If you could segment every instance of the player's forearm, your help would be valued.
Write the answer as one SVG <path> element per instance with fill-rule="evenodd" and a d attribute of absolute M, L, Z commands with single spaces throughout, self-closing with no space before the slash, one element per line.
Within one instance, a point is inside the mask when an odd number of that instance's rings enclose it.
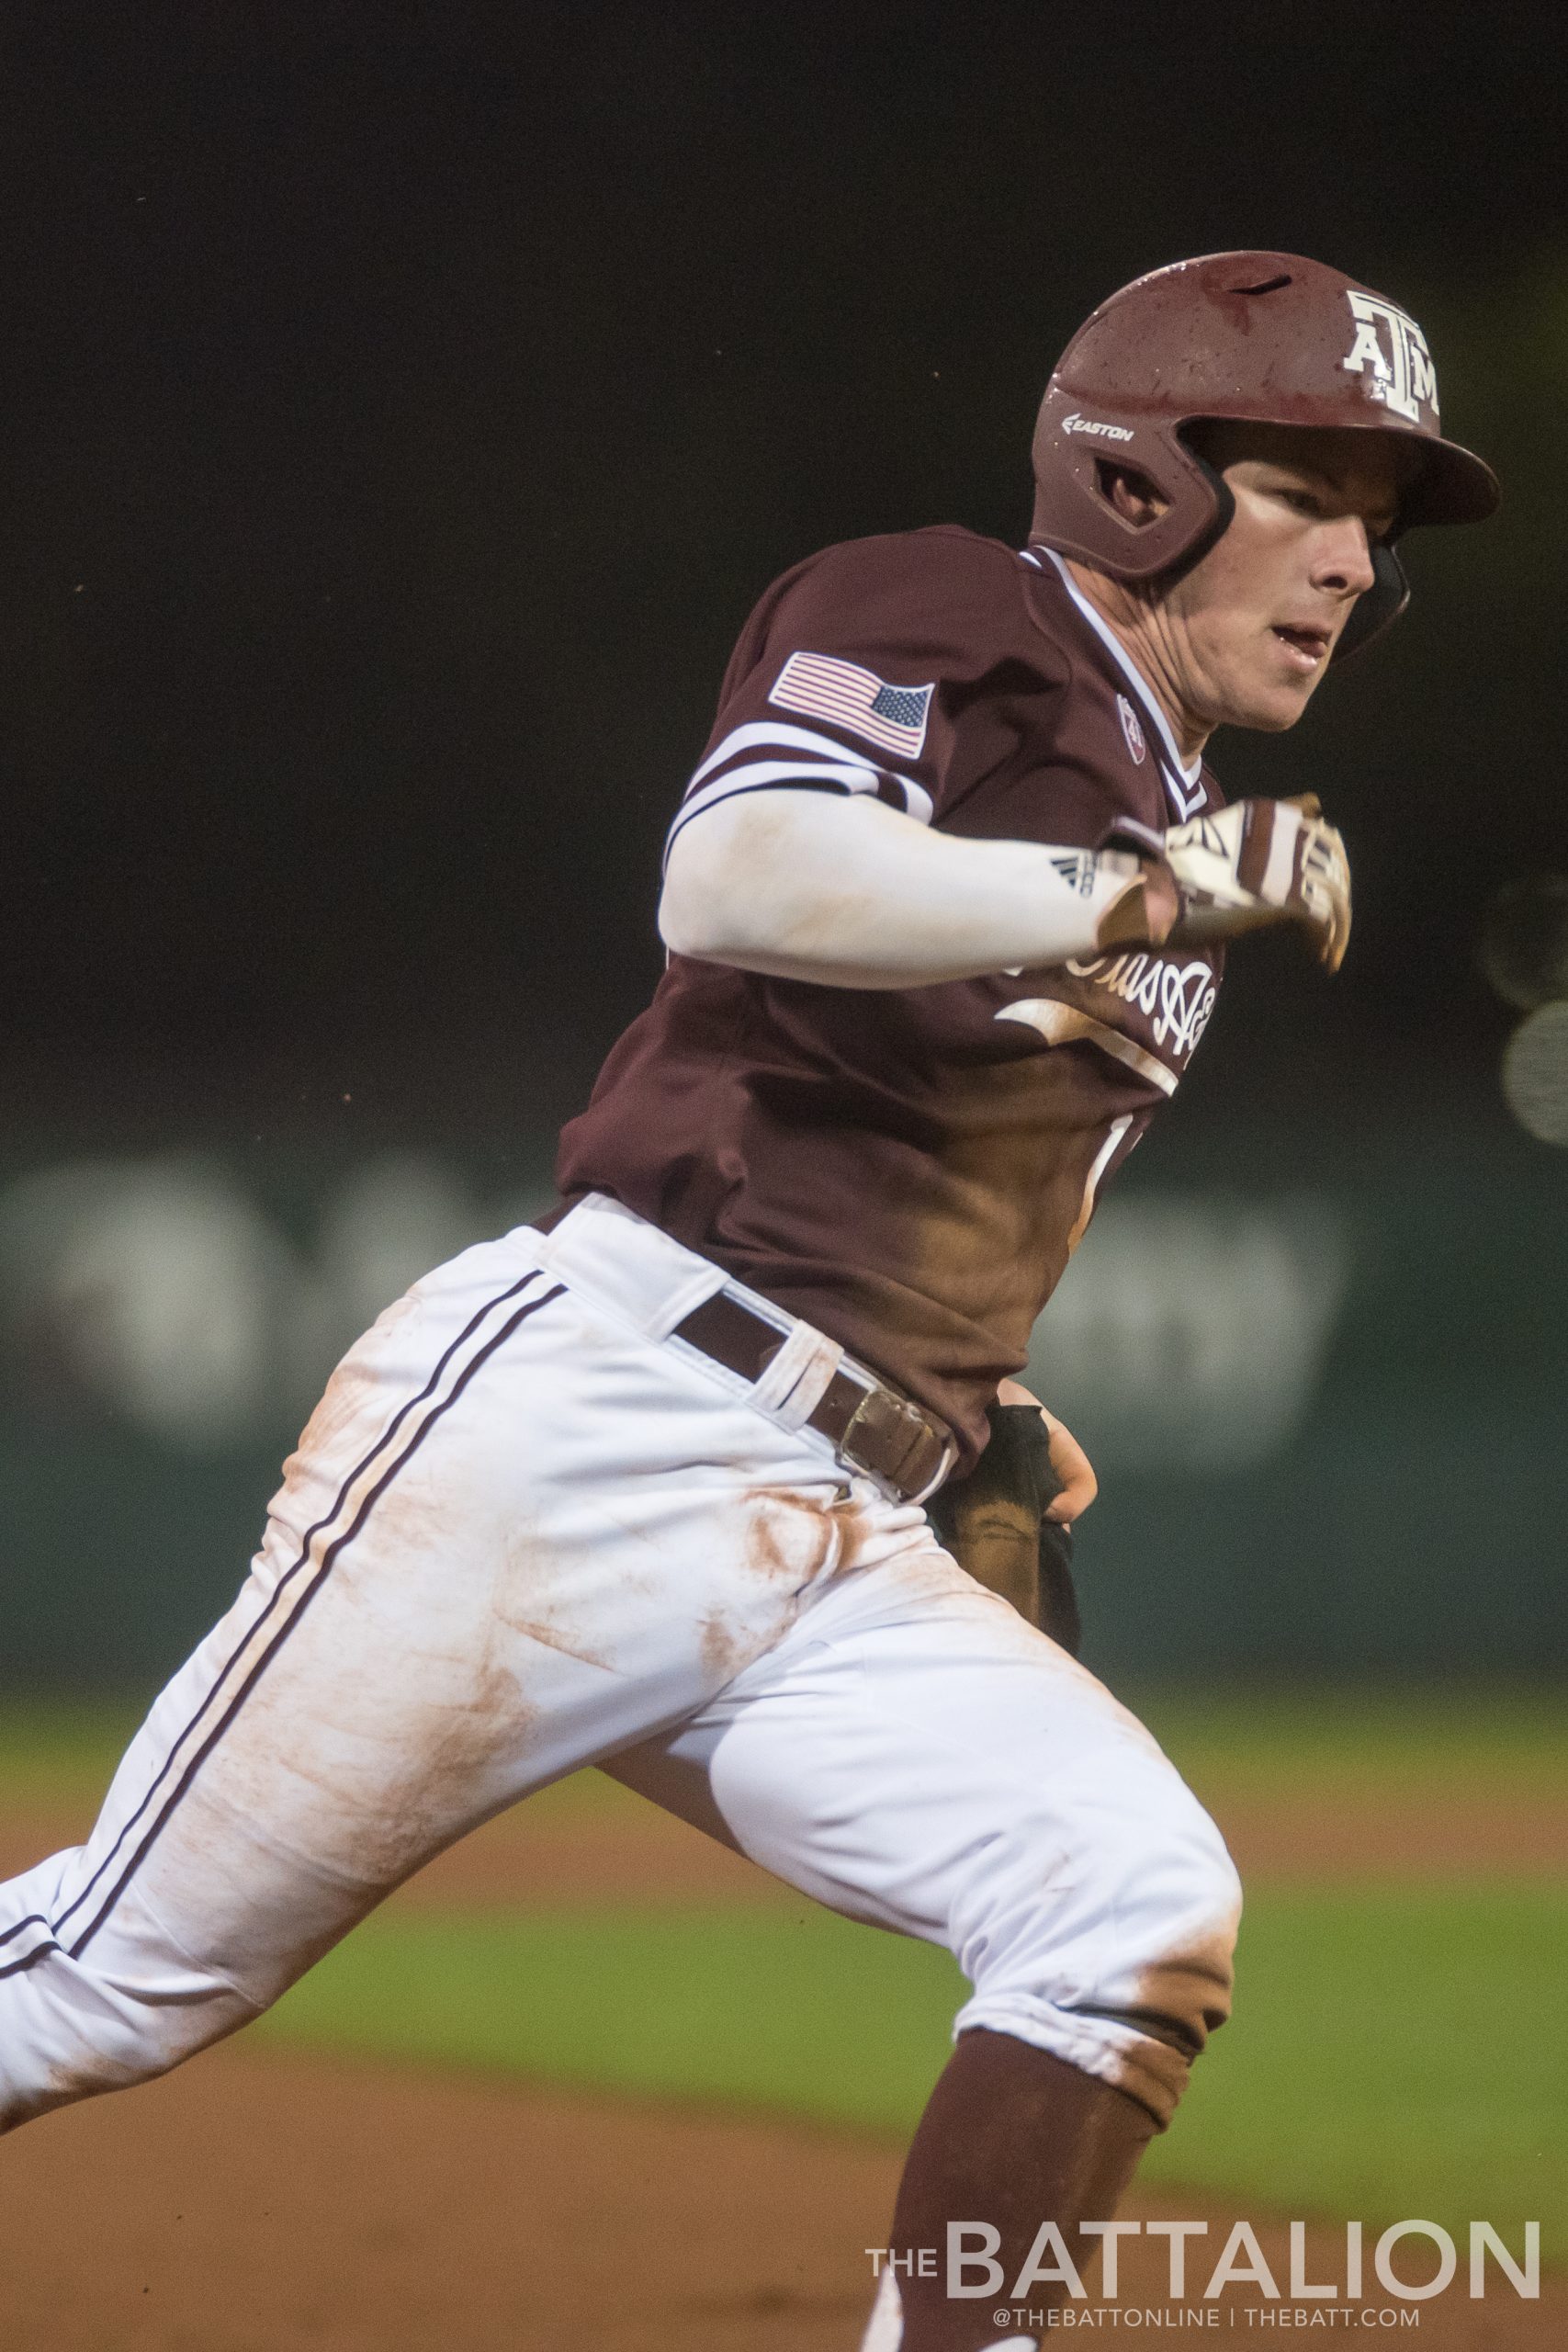
<path fill-rule="evenodd" d="M 1009 841 L 976 841 L 932 831 L 874 800 L 782 790 L 742 796 L 702 813 L 678 834 L 671 850 L 660 914 L 660 935 L 676 953 L 773 975 L 869 989 L 918 986 L 1021 968 L 1046 967 L 1145 935 L 1144 879 L 1135 860 Z"/>

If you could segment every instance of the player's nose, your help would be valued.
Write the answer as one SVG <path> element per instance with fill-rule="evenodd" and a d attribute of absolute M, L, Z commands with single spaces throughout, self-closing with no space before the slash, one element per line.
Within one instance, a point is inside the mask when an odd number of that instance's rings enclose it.
<path fill-rule="evenodd" d="M 1359 596 L 1372 588 L 1375 574 L 1367 524 L 1358 515 L 1343 515 L 1324 522 L 1314 549 L 1313 583 L 1322 591 L 1348 597 Z"/>

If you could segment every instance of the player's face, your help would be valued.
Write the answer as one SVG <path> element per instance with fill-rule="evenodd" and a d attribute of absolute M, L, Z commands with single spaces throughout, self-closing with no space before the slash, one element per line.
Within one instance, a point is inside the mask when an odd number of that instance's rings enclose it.
<path fill-rule="evenodd" d="M 1229 424 L 1211 429 L 1205 453 L 1222 473 L 1235 499 L 1235 517 L 1213 548 L 1164 595 L 1163 632 L 1190 718 L 1206 729 L 1224 723 L 1276 731 L 1293 726 L 1320 681 L 1358 597 L 1373 584 L 1371 546 L 1393 526 L 1406 454 L 1392 435 Z"/>

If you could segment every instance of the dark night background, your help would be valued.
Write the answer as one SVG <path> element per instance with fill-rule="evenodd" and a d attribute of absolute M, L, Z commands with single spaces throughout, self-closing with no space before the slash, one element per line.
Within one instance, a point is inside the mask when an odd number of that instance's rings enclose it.
<path fill-rule="evenodd" d="M 4 582 L 7 1091 L 13 1114 L 271 1130 L 295 1121 L 479 1132 L 569 1110 L 654 978 L 656 853 L 744 613 L 773 574 L 829 540 L 949 518 L 1016 540 L 1028 524 L 1031 420 L 1052 358 L 1086 310 L 1132 274 L 1186 253 L 1248 243 L 1309 251 L 1392 293 L 1427 327 L 1450 429 L 1498 464 L 1506 508 L 1491 526 L 1409 543 L 1416 601 L 1391 644 L 1332 681 L 1292 738 L 1220 738 L 1216 763 L 1229 790 L 1318 788 L 1349 836 L 1359 879 L 1359 937 L 1335 989 L 1270 944 L 1241 964 L 1181 1111 L 1298 1088 L 1492 1091 L 1506 1019 L 1473 969 L 1474 910 L 1493 884 L 1566 857 L 1554 718 L 1568 308 L 1562 43 L 1550 17 L 1347 9 L 641 7 L 20 6 L 3 34 Z"/>
<path fill-rule="evenodd" d="M 1330 985 L 1288 939 L 1247 941 L 1198 1061 L 1038 1326 L 1032 1377 L 1087 1442 L 1105 1485 L 1080 1550 L 1091 1663 L 1112 1672 L 1530 1670 L 1564 1653 L 1561 1400 L 1568 1389 L 1567 1164 L 1509 1116 L 1498 1067 L 1515 1021 L 1477 967 L 1478 917 L 1499 884 L 1568 868 L 1557 713 L 1568 332 L 1563 41 L 1556 12 L 976 6 L 163 6 L 14 0 L 0 17 L 0 610 L 6 1006 L 0 1035 L 0 1683 L 157 1679 L 226 1600 L 277 1466 L 336 1352 L 417 1273 L 547 1198 L 550 1140 L 655 980 L 658 854 L 748 608 L 777 572 L 829 541 L 950 519 L 1017 541 L 1028 527 L 1032 416 L 1053 359 L 1090 307 L 1139 271 L 1206 249 L 1273 245 L 1325 258 L 1406 305 L 1429 334 L 1448 430 L 1497 464 L 1505 510 L 1482 529 L 1413 535 L 1414 606 L 1388 642 L 1332 677 L 1292 735 L 1220 737 L 1215 763 L 1229 792 L 1317 790 L 1350 841 L 1359 910 L 1348 965 Z"/>

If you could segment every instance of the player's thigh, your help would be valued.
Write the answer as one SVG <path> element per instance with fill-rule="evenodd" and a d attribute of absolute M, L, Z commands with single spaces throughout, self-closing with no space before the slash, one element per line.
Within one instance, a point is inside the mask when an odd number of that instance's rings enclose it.
<path fill-rule="evenodd" d="M 480 1376 L 501 1348 L 517 1343 L 547 1296 L 544 1277 L 498 1255 L 472 1251 L 392 1306 L 339 1364 L 271 1499 L 262 1544 L 231 1606 L 160 1693 L 121 1761 L 88 1841 L 60 1860 L 51 1921 L 62 1951 L 97 1967 L 119 1967 L 121 1942 L 157 1935 L 264 2001 L 440 1841 L 490 1794 L 484 1766 L 505 1743 L 508 1698 L 474 1593 L 484 1569 L 471 1541 L 471 1518 L 442 1467 L 449 1433 L 483 1408 Z M 460 1793 L 463 1763 L 476 1768 Z"/>
<path fill-rule="evenodd" d="M 971 1978 L 998 1971 L 1008 1937 L 1063 1954 L 1062 1972 L 1108 1980 L 1153 1945 L 1224 1939 L 1238 1897 L 1220 1835 L 1147 1732 L 1094 1677 L 930 1546 L 825 1593 L 787 1637 L 679 1732 L 616 1760 L 616 1774 L 834 1909 L 947 1946 Z"/>
<path fill-rule="evenodd" d="M 695 1708 L 779 1635 L 828 1557 L 833 1470 L 662 1352 L 612 1327 L 501 1244 L 439 1269 L 349 1353 L 289 1463 L 250 1577 L 234 1607 L 162 1695 L 123 1763 L 87 1848 L 62 1860 L 55 1930 L 73 1955 L 106 1951 L 133 1909 L 161 1920 L 170 1940 L 263 2002 L 429 1856 L 531 1789 Z"/>

